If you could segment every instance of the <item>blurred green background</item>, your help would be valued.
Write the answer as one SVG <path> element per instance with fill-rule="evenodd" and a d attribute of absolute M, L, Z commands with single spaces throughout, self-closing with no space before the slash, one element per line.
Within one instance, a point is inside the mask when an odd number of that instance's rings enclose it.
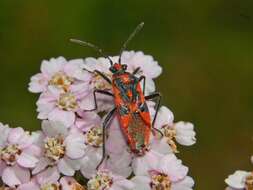
<path fill-rule="evenodd" d="M 62 55 L 69 59 L 90 56 L 99 56 L 91 50 L 70 43 L 67 39 L 74 37 L 87 40 L 97 44 L 112 55 L 117 54 L 122 43 L 137 24 L 144 20 L 145 28 L 131 43 L 128 49 L 141 50 L 154 56 L 164 68 L 162 76 L 156 81 L 158 89 L 163 93 L 163 103 L 172 109 L 177 120 L 191 121 L 195 124 L 198 135 L 198 142 L 194 147 L 186 148 L 181 147 L 181 152 L 178 156 L 190 167 L 190 174 L 196 181 L 196 190 L 217 190 L 224 189 L 224 178 L 238 168 L 243 169 L 252 169 L 249 159 L 253 151 L 252 127 L 253 119 L 253 4 L 253 0 L 149 0 L 128 0 L 124 1 L 108 0 L 45 1 L 23 0 L 0 0 L 0 120 L 13 126 L 22 126 L 28 129 L 39 129 L 40 124 L 36 117 L 36 104 L 37 96 L 28 92 L 27 88 L 29 77 L 38 72 L 41 60 Z"/>

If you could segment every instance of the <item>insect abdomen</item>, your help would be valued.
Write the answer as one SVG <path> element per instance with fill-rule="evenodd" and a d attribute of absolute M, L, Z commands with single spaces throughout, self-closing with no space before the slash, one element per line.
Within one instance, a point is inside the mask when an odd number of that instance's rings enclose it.
<path fill-rule="evenodd" d="M 122 131 L 130 147 L 132 152 L 138 155 L 143 155 L 146 151 L 149 144 L 150 135 L 151 131 L 151 120 L 148 108 L 147 107 L 144 96 L 139 83 L 138 84 L 138 80 L 132 80 L 130 73 L 127 75 L 125 74 L 120 77 L 114 78 L 113 83 L 113 88 L 115 99 L 115 104 L 117 108 L 118 113 L 118 117 Z"/>

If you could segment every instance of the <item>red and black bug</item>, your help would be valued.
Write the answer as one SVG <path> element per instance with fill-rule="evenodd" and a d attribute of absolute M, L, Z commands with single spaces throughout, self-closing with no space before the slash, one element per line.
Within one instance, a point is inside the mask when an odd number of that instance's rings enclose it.
<path fill-rule="evenodd" d="M 150 143 L 150 137 L 152 129 L 156 132 L 158 132 L 162 135 L 160 131 L 154 127 L 154 125 L 160 104 L 161 97 L 160 93 L 154 93 L 146 96 L 144 95 L 145 89 L 145 76 L 136 77 L 136 75 L 141 68 L 134 69 L 136 70 L 131 73 L 127 72 L 127 65 L 121 63 L 121 57 L 124 50 L 125 50 L 128 43 L 137 33 L 143 27 L 144 23 L 140 23 L 124 44 L 121 49 L 119 58 L 118 63 L 113 63 L 109 56 L 105 55 L 101 49 L 90 43 L 74 39 L 71 39 L 71 41 L 79 44 L 93 48 L 103 56 L 107 58 L 110 62 L 110 70 L 112 73 L 112 80 L 110 79 L 104 74 L 97 70 L 95 72 L 108 82 L 112 87 L 112 93 L 108 91 L 97 89 L 94 90 L 94 94 L 95 108 L 91 110 L 84 110 L 87 111 L 93 111 L 97 109 L 97 103 L 96 94 L 98 93 L 110 96 L 114 98 L 115 107 L 111 110 L 105 118 L 103 125 L 103 143 L 106 139 L 106 128 L 114 115 L 116 113 L 119 120 L 120 126 L 128 144 L 130 148 L 133 153 L 139 156 L 144 155 L 147 150 Z M 156 110 L 155 115 L 153 121 L 151 121 L 150 113 L 147 105 L 146 100 L 151 100 L 156 98 Z M 103 158 L 98 166 L 98 168 L 105 158 L 105 146 L 103 146 Z M 143 89 L 141 87 L 143 81 Z"/>

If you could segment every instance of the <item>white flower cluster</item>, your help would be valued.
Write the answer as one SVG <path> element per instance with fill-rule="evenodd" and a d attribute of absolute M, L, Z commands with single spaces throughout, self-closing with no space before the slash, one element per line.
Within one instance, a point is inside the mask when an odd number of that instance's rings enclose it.
<path fill-rule="evenodd" d="M 195 133 L 193 124 L 188 122 L 174 122 L 174 116 L 170 109 L 164 106 L 160 107 L 153 127 L 162 134 L 156 135 L 150 131 L 150 137 L 148 147 L 142 155 L 135 154 L 131 149 L 122 125 L 119 121 L 119 117 L 114 116 L 104 132 L 103 124 L 115 102 L 114 98 L 103 95 L 96 95 L 97 108 L 93 110 L 96 105 L 94 97 L 94 89 L 113 93 L 112 86 L 98 72 L 102 73 L 111 80 L 114 74 L 110 71 L 110 61 L 105 58 L 92 58 L 69 60 L 61 57 L 43 61 L 41 65 L 41 72 L 33 76 L 29 85 L 29 92 L 39 93 L 39 98 L 37 102 L 38 119 L 42 120 L 41 130 L 34 132 L 28 132 L 21 128 L 11 128 L 6 125 L 0 124 L 0 174 L 3 184 L 0 190 L 82 190 L 86 189 L 91 190 L 192 190 L 194 183 L 193 179 L 187 175 L 188 169 L 175 155 L 178 151 L 178 144 L 188 146 L 195 144 Z M 146 86 L 144 94 L 149 95 L 156 91 L 154 80 L 161 74 L 162 69 L 152 57 L 141 52 L 126 51 L 122 53 L 121 63 L 127 66 L 127 72 L 132 73 L 139 68 L 135 75 L 137 79 L 142 75 L 146 77 Z M 147 118 L 154 119 L 156 110 L 155 102 L 147 100 L 147 106 L 142 108 L 146 110 Z M 115 64 L 118 60 L 119 56 L 110 57 Z M 135 123 L 129 125 L 138 125 L 142 124 L 137 118 Z M 136 130 L 136 137 L 143 138 Z M 103 157 L 104 151 L 107 157 Z"/>

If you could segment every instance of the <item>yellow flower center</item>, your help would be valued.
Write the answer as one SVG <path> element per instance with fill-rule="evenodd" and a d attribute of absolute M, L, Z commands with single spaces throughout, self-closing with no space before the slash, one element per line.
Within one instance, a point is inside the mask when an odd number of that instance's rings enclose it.
<path fill-rule="evenodd" d="M 101 147 L 103 143 L 103 135 L 102 128 L 99 126 L 98 126 L 91 128 L 85 135 L 85 143 L 92 146 L 97 147 Z"/>
<path fill-rule="evenodd" d="M 98 172 L 98 174 L 94 177 L 88 181 L 87 186 L 88 184 L 88 190 L 106 190 L 110 189 L 111 185 L 112 187 L 113 181 L 113 180 L 111 176 L 106 172 Z"/>
<path fill-rule="evenodd" d="M 57 184 L 45 184 L 47 185 L 43 185 L 41 188 L 41 190 L 59 190 L 62 188 Z"/>
<path fill-rule="evenodd" d="M 77 98 L 72 93 L 68 92 L 69 93 L 63 93 L 61 94 L 57 103 L 57 105 L 60 109 L 68 111 L 73 111 L 77 109 L 78 107 Z"/>
<path fill-rule="evenodd" d="M 167 142 L 172 149 L 172 150 L 174 153 L 178 153 L 179 151 L 178 152 L 177 146 L 175 140 L 176 134 L 176 130 L 174 129 L 175 128 L 167 125 L 163 127 L 164 135 L 164 136 L 167 140 Z"/>
<path fill-rule="evenodd" d="M 93 84 L 95 89 L 106 90 L 107 90 L 111 89 L 111 85 L 102 77 L 99 74 L 95 73 L 94 72 L 92 80 L 92 84 Z M 109 74 L 106 74 L 104 73 L 108 78 L 112 78 L 113 77 Z"/>
<path fill-rule="evenodd" d="M 172 184 L 172 183 L 168 176 L 164 174 L 160 173 L 156 174 L 151 176 L 151 181 L 150 186 L 152 190 L 171 190 Z"/>
<path fill-rule="evenodd" d="M 68 91 L 71 85 L 72 83 L 73 85 L 74 79 L 68 76 L 64 73 L 63 72 L 59 72 L 57 73 L 52 76 L 50 82 L 49 80 L 49 84 L 54 86 L 60 89 L 62 89 L 66 92 Z"/>
<path fill-rule="evenodd" d="M 69 182 L 70 188 L 70 190 L 85 190 L 87 189 L 78 183 L 77 182 L 73 183 Z"/>
<path fill-rule="evenodd" d="M 250 175 L 246 177 L 245 186 L 246 184 L 246 190 L 253 190 L 253 173 L 250 174 Z"/>
<path fill-rule="evenodd" d="M 54 161 L 57 161 L 64 156 L 65 152 L 65 147 L 63 143 L 63 138 L 59 137 L 55 138 L 49 138 L 47 139 L 45 145 L 44 143 L 45 152 L 45 156 L 50 159 Z"/>
<path fill-rule="evenodd" d="M 18 157 L 22 152 L 17 145 L 9 145 L 1 149 L 0 150 L 0 156 L 1 160 L 3 160 L 7 165 L 11 166 L 15 164 Z"/>

